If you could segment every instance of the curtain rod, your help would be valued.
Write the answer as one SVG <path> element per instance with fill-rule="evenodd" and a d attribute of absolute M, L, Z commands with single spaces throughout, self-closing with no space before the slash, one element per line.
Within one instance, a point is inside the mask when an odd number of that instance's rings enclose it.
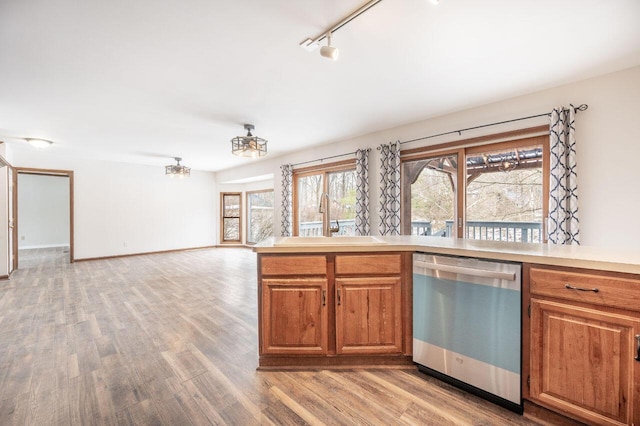
<path fill-rule="evenodd" d="M 428 139 L 446 135 L 455 134 L 461 135 L 465 131 L 473 130 L 492 126 L 514 122 L 519 121 L 551 115 L 551 113 L 545 113 L 524 117 L 493 123 L 457 130 L 441 133 L 437 134 L 399 142 L 401 144 L 409 143 Z M 571 103 L 570 105 L 576 113 L 580 111 L 584 111 L 588 109 L 588 104 L 582 104 L 577 107 L 573 107 Z"/>
<path fill-rule="evenodd" d="M 291 166 L 296 166 L 317 162 L 322 162 L 325 160 L 332 159 L 336 158 L 351 155 L 353 155 L 357 152 L 356 151 L 352 152 L 341 154 L 325 157 L 313 160 L 312 160 L 296 163 L 291 164 Z"/>

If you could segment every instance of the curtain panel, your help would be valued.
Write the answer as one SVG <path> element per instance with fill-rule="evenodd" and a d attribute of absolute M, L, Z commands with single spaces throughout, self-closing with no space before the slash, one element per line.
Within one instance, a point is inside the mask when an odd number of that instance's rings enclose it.
<path fill-rule="evenodd" d="M 388 144 L 383 144 L 378 148 L 381 152 L 380 159 L 380 235 L 400 235 L 400 142 L 396 141 Z"/>
<path fill-rule="evenodd" d="M 579 231 L 577 174 L 575 129 L 574 122 L 575 112 L 572 105 L 568 108 L 560 107 L 555 109 L 551 112 L 550 135 L 550 161 L 549 200 L 548 237 L 548 243 L 564 245 L 580 244 Z"/>
<path fill-rule="evenodd" d="M 368 175 L 369 155 L 370 149 L 359 149 L 355 152 L 356 160 L 356 194 L 355 217 L 355 235 L 370 235 L 370 221 L 369 208 L 370 204 L 369 197 L 369 179 Z"/>
<path fill-rule="evenodd" d="M 292 213 L 293 209 L 292 202 L 293 172 L 293 166 L 289 164 L 280 165 L 281 173 L 281 236 L 286 237 L 292 235 Z"/>

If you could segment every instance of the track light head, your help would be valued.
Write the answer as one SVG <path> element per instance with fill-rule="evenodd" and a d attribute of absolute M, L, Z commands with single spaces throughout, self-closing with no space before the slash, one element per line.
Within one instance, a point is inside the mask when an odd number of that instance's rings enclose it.
<path fill-rule="evenodd" d="M 325 46 L 321 47 L 320 52 L 321 56 L 328 58 L 334 61 L 338 59 L 339 51 L 337 47 L 335 47 L 331 46 L 331 33 L 327 33 L 326 37 L 328 41 L 327 46 Z"/>
<path fill-rule="evenodd" d="M 334 61 L 338 59 L 339 52 L 338 48 L 331 46 L 322 46 L 320 52 L 321 56 L 334 60 Z"/>

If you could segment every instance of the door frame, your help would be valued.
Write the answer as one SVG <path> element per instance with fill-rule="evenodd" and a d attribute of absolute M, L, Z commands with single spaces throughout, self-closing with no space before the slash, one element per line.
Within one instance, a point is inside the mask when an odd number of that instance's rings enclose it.
<path fill-rule="evenodd" d="M 69 177 L 69 195 L 70 203 L 69 218 L 70 222 L 69 251 L 69 259 L 70 263 L 74 263 L 74 172 L 70 170 L 40 169 L 38 168 L 13 167 L 13 174 L 14 185 L 13 196 L 13 211 L 14 221 L 13 244 L 13 270 L 18 269 L 18 230 L 19 226 L 18 215 L 18 190 L 19 192 L 18 177 L 19 174 L 26 174 L 46 176 L 65 177 Z"/>

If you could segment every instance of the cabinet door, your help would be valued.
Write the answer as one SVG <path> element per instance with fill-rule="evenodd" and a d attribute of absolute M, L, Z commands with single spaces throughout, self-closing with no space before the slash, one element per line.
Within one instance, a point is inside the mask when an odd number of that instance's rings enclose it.
<path fill-rule="evenodd" d="M 322 278 L 310 278 L 306 279 L 262 279 L 262 343 L 261 354 L 308 354 L 321 355 L 327 353 L 327 311 L 326 302 L 327 280 Z"/>
<path fill-rule="evenodd" d="M 634 359 L 635 337 L 640 331 L 640 320 L 633 317 L 543 300 L 531 299 L 531 349 L 530 394 L 531 398 L 551 408 L 591 423 L 603 425 L 619 425 L 637 422 L 638 413 L 633 414 L 633 406 L 640 392 L 637 383 L 640 375 Z"/>
<path fill-rule="evenodd" d="M 340 354 L 365 354 L 398 353 L 402 352 L 401 291 L 401 281 L 399 277 L 372 277 L 368 278 L 336 278 L 336 351 Z"/>

